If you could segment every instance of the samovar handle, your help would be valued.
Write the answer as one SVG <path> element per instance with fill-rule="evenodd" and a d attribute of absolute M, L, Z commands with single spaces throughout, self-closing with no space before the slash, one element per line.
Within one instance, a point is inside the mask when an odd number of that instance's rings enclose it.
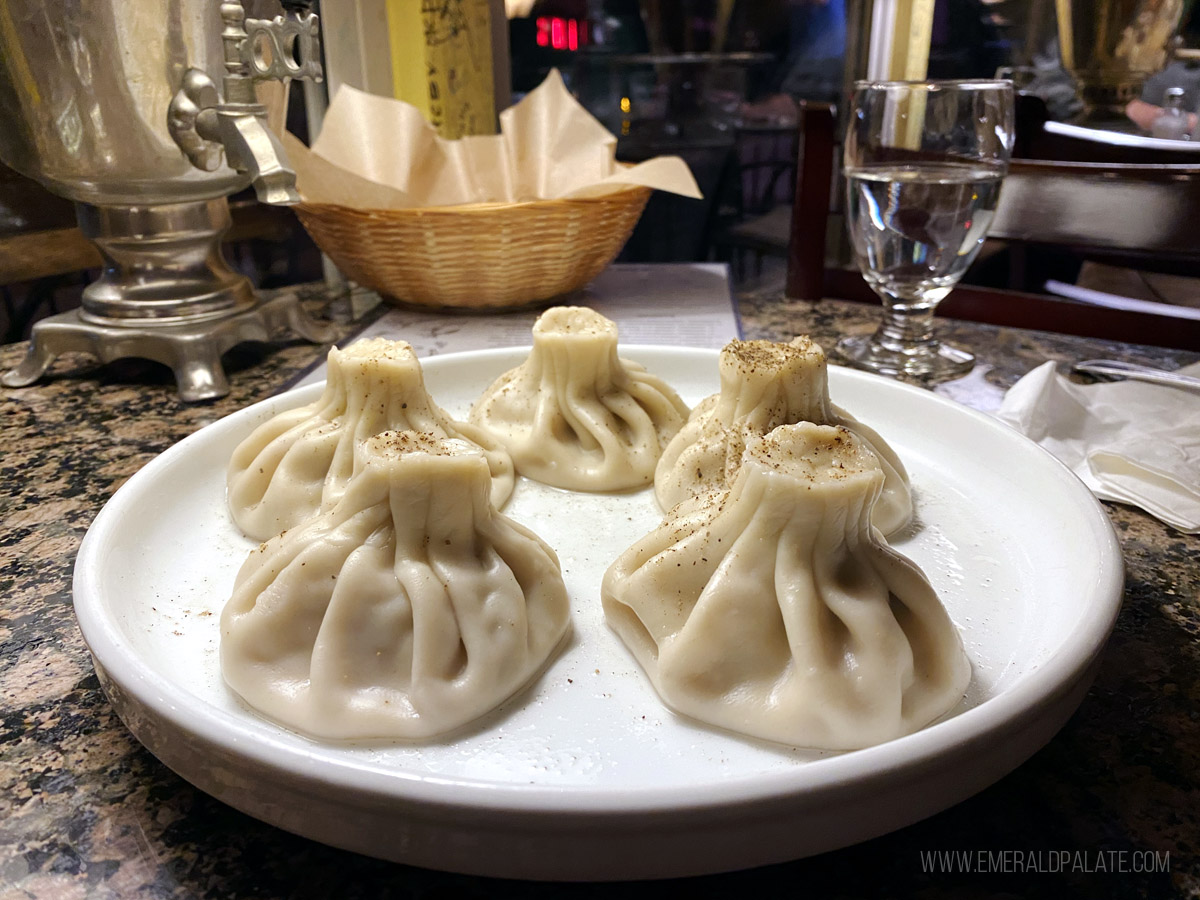
<path fill-rule="evenodd" d="M 200 134 L 198 121 L 202 111 L 215 109 L 220 100 L 215 84 L 203 71 L 190 67 L 184 74 L 181 87 L 172 98 L 168 107 L 168 129 L 173 138 L 194 166 L 205 171 L 214 171 L 221 166 L 225 148 L 219 142 L 207 139 Z"/>

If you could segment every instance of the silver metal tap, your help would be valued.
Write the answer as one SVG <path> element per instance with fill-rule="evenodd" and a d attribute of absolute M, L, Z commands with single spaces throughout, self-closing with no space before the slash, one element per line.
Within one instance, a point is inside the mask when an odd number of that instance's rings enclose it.
<path fill-rule="evenodd" d="M 234 0 L 220 4 L 225 65 L 221 93 L 207 73 L 189 68 L 168 109 L 168 130 L 194 166 L 208 172 L 220 167 L 222 154 L 229 167 L 250 177 L 260 202 L 287 206 L 299 202 L 294 172 L 288 164 L 281 142 L 266 124 L 266 107 L 256 99 L 255 82 L 268 79 L 322 79 L 317 43 L 318 19 L 313 13 L 287 12 L 272 19 L 247 19 L 241 2 Z"/>
<path fill-rule="evenodd" d="M 264 117 L 256 114 L 240 114 L 218 113 L 216 139 L 225 148 L 228 165 L 237 171 L 250 175 L 258 200 L 266 204 L 289 205 L 299 203 L 301 198 L 296 188 L 296 173 L 287 163 L 287 158 L 280 140 L 266 124 Z"/>

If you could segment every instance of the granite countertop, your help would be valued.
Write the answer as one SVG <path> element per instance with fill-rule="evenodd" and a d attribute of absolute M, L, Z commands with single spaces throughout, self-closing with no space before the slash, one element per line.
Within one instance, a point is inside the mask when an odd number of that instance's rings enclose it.
<path fill-rule="evenodd" d="M 178 400 L 170 373 L 151 363 L 129 360 L 98 369 L 81 357 L 60 360 L 43 384 L 0 392 L 6 446 L 1 467 L 0 578 L 4 593 L 0 634 L 0 898 L 299 898 L 608 896 L 611 885 L 521 884 L 439 873 L 369 859 L 310 842 L 244 816 L 193 788 L 157 761 L 125 729 L 100 689 L 71 608 L 71 570 L 81 539 L 97 512 L 120 485 L 149 460 L 194 430 L 281 389 L 325 349 L 297 342 L 239 349 L 227 358 L 232 392 L 220 400 L 190 406 Z M 738 873 L 689 879 L 681 887 L 706 896 L 778 894 L 823 897 L 1200 897 L 1200 537 L 1181 535 L 1133 508 L 1106 503 L 1128 566 L 1124 605 L 1091 690 L 1077 713 L 1047 746 L 1014 772 L 967 802 L 899 832 L 819 857 Z M 942 332 L 973 348 L 981 359 L 973 375 L 941 391 L 988 409 L 1018 377 L 1042 361 L 1111 356 L 1172 365 L 1194 361 L 1197 355 L 942 320 Z M 740 297 L 745 336 L 784 339 L 803 332 L 828 345 L 841 333 L 872 330 L 878 312 L 872 307 L 832 300 L 817 304 L 784 300 L 773 287 Z M 952 850 L 1083 851 L 1091 870 L 1050 873 L 923 871 L 921 851 Z M 1096 860 L 1128 865 L 1135 851 L 1154 851 L 1159 872 L 1097 872 Z M 663 884 L 627 885 L 626 896 L 660 896 Z M 0 347 L 0 367 L 13 367 L 25 348 Z M 308 303 L 321 303 L 322 289 L 310 286 Z"/>

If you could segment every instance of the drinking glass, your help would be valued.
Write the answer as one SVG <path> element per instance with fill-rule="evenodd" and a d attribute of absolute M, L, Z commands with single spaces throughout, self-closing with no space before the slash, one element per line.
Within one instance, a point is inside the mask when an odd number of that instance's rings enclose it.
<path fill-rule="evenodd" d="M 963 374 L 973 366 L 975 356 L 961 348 L 939 342 L 933 335 L 933 314 L 938 303 L 947 296 L 977 255 L 991 223 L 1011 153 L 1014 131 L 1012 82 L 991 80 L 912 82 L 860 82 L 855 85 L 844 148 L 844 172 L 847 182 L 847 224 L 860 272 L 883 302 L 883 323 L 872 337 L 845 337 L 836 346 L 836 354 L 853 366 L 885 374 L 940 378 Z"/>

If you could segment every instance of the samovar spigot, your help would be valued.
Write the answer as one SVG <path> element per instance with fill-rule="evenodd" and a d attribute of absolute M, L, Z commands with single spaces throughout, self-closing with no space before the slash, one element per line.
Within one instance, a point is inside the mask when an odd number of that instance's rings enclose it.
<path fill-rule="evenodd" d="M 257 100 L 255 84 L 261 80 L 322 79 L 319 57 L 318 18 L 313 12 L 291 10 L 270 20 L 246 18 L 242 2 L 229 0 L 220 4 L 225 71 L 220 92 L 210 76 L 197 69 L 188 69 L 168 108 L 168 131 L 195 167 L 210 172 L 220 167 L 223 156 L 230 168 L 249 175 L 260 202 L 286 206 L 299 202 L 294 175 L 280 141 L 267 124 L 265 106 Z"/>

